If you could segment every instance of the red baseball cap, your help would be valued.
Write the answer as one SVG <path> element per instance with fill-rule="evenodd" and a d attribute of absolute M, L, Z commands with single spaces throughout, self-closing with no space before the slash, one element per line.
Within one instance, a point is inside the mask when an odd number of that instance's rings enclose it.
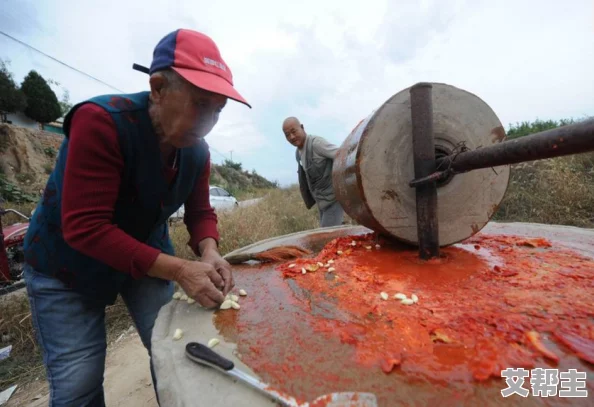
<path fill-rule="evenodd" d="M 222 95 L 251 107 L 248 103 L 237 91 L 234 87 L 232 74 L 230 69 L 224 61 L 216 44 L 211 38 L 204 34 L 189 29 L 179 29 L 168 34 L 162 38 L 155 48 L 149 74 L 169 68 L 175 71 L 185 79 L 199 88 Z"/>

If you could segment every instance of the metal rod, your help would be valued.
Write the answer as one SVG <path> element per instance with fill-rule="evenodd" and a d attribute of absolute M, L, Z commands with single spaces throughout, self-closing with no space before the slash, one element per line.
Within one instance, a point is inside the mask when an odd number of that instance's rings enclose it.
<path fill-rule="evenodd" d="M 409 182 L 409 186 L 412 187 L 417 187 L 417 186 L 433 182 L 438 182 L 445 179 L 449 177 L 449 171 L 437 171 L 424 178 L 414 180 Z"/>
<path fill-rule="evenodd" d="M 419 83 L 411 87 L 410 91 L 413 147 L 415 178 L 419 179 L 427 177 L 434 173 L 436 168 L 433 126 L 432 85 L 428 83 Z M 417 223 L 419 246 L 419 257 L 425 260 L 439 256 L 438 222 L 437 217 L 437 190 L 435 182 L 430 182 L 416 187 L 416 201 Z"/>
<path fill-rule="evenodd" d="M 486 147 L 482 147 L 472 151 L 462 152 L 457 155 L 440 158 L 436 161 L 437 168 L 450 168 L 455 172 L 464 172 L 472 170 L 556 157 L 561 156 L 594 151 L 594 118 L 575 124 L 561 127 L 506 141 Z M 420 178 L 416 173 L 415 179 Z"/>

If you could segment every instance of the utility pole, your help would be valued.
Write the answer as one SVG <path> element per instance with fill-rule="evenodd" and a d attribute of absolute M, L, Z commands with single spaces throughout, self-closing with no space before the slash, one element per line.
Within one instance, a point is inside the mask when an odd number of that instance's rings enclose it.
<path fill-rule="evenodd" d="M 230 160 L 233 161 L 232 156 L 233 150 L 230 150 Z"/>

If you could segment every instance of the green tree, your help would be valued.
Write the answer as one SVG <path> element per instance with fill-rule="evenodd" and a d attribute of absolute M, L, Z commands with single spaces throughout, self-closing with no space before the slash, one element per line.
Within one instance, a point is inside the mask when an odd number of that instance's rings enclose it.
<path fill-rule="evenodd" d="M 73 106 L 73 105 L 70 101 L 69 91 L 65 89 L 62 98 L 59 102 L 61 109 L 62 116 L 65 116 L 70 110 Z"/>
<path fill-rule="evenodd" d="M 66 115 L 70 110 L 73 106 L 73 105 L 70 101 L 70 97 L 69 92 L 66 88 L 62 87 L 60 83 L 59 82 L 52 79 L 48 79 L 47 82 L 51 85 L 61 88 L 63 92 L 62 97 L 59 101 L 60 106 L 62 115 L 62 117 Z"/>
<path fill-rule="evenodd" d="M 547 120 L 545 121 L 538 119 L 532 122 L 524 121 L 520 123 L 512 124 L 509 129 L 506 133 L 508 139 L 512 139 L 556 128 L 562 126 L 573 124 L 580 121 L 580 120 L 568 119 L 561 119 L 560 121 L 552 120 Z"/>
<path fill-rule="evenodd" d="M 237 171 L 242 171 L 242 164 L 239 162 L 235 162 L 231 160 L 227 159 L 225 159 L 223 165 L 224 167 L 231 168 Z"/>
<path fill-rule="evenodd" d="M 19 89 L 14 81 L 12 74 L 8 69 L 7 62 L 0 60 L 0 122 L 6 122 L 6 113 L 13 113 L 24 110 L 27 105 L 27 101 L 23 92 Z"/>
<path fill-rule="evenodd" d="M 27 98 L 27 107 L 24 112 L 29 117 L 41 123 L 46 123 L 51 122 L 57 119 L 61 116 L 61 108 L 56 95 L 44 78 L 35 71 L 33 69 L 25 78 L 22 84 L 21 88 Z"/>

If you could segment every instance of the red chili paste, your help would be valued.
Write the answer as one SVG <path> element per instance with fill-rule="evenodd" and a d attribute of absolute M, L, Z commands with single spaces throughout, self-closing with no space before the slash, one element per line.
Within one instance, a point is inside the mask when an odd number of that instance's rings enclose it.
<path fill-rule="evenodd" d="M 328 392 L 360 389 L 374 391 L 388 401 L 391 393 L 404 390 L 391 387 L 389 378 L 396 374 L 421 383 L 447 383 L 455 399 L 472 393 L 472 384 L 500 378 L 501 370 L 509 367 L 518 368 L 576 366 L 578 358 L 587 363 L 594 363 L 594 261 L 566 249 L 554 247 L 546 239 L 528 239 L 511 236 L 474 236 L 459 245 L 442 249 L 442 258 L 430 261 L 419 260 L 417 251 L 394 246 L 370 235 L 333 239 L 317 256 L 280 264 L 273 273 L 261 273 L 257 270 L 242 270 L 237 278 L 255 294 L 246 296 L 240 313 L 221 313 L 217 318 L 220 329 L 235 338 L 242 361 L 276 387 L 306 400 Z M 418 303 L 406 306 L 393 296 L 398 293 L 418 296 Z M 388 301 L 381 298 L 381 291 L 389 295 Z"/>

